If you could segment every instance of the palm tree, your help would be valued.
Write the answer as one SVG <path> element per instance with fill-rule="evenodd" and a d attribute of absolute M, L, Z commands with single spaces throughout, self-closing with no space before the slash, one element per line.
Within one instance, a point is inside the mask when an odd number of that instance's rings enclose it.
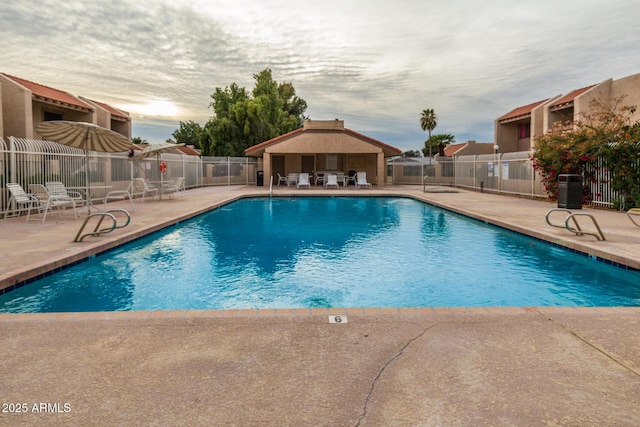
<path fill-rule="evenodd" d="M 431 138 L 431 133 L 437 125 L 437 116 L 433 109 L 426 109 L 422 111 L 420 119 L 420 124 L 423 131 L 429 131 L 429 158 L 433 157 L 432 156 L 430 140 Z"/>

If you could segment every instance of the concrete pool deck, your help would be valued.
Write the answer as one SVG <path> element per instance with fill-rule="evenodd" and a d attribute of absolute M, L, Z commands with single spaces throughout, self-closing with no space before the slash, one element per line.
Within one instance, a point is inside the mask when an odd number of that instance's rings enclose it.
<path fill-rule="evenodd" d="M 2 356 L 0 366 L 1 425 L 293 425 L 370 426 L 395 425 L 638 425 L 640 418 L 640 308 L 578 308 L 508 307 L 496 308 L 355 309 L 187 311 L 96 313 L 0 314 Z M 3 288 L 83 258 L 238 197 L 268 194 L 265 188 L 240 186 L 191 189 L 184 196 L 164 201 L 137 202 L 130 227 L 80 243 L 72 242 L 82 220 L 49 216 L 45 224 L 14 218 L 0 221 L 0 282 Z M 403 195 L 427 200 L 432 203 L 609 260 L 638 268 L 640 264 L 640 232 L 623 213 L 583 209 L 596 217 L 607 239 L 603 242 L 546 225 L 545 213 L 556 205 L 546 202 L 466 191 L 421 193 L 422 188 L 401 186 L 370 190 L 274 189 L 275 194 Z M 348 322 L 328 323 L 330 315 L 346 315 Z M 27 412 L 16 413 L 17 404 Z M 127 208 L 120 202 L 109 206 Z"/>

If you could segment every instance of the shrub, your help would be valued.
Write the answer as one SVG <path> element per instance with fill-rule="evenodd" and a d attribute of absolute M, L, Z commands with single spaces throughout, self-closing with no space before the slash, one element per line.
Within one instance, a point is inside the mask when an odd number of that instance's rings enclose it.
<path fill-rule="evenodd" d="M 620 193 L 620 198 L 613 203 L 615 208 L 630 208 L 640 205 L 640 122 L 631 124 L 631 119 L 636 110 L 635 106 L 622 105 L 623 96 L 608 103 L 596 98 L 590 102 L 588 111 L 573 124 L 572 130 L 564 131 L 568 123 L 556 123 L 551 131 L 535 139 L 535 150 L 532 157 L 532 162 L 535 169 L 540 172 L 545 190 L 551 199 L 556 199 L 558 192 L 558 174 L 582 174 L 585 182 L 584 202 L 589 202 L 588 182 L 595 182 L 596 178 L 585 168 L 586 164 L 602 157 L 604 167 L 608 169 L 612 189 Z"/>

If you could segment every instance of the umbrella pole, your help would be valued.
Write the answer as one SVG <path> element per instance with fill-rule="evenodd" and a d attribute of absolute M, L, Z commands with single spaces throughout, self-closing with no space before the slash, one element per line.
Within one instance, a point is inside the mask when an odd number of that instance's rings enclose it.
<path fill-rule="evenodd" d="M 85 192 L 86 202 L 87 214 L 90 215 L 91 213 L 91 200 L 90 191 L 89 168 L 89 160 L 88 149 L 86 148 L 84 149 L 85 155 Z"/>

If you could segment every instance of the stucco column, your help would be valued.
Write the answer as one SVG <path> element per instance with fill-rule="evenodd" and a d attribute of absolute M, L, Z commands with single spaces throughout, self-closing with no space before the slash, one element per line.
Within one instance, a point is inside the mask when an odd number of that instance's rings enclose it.
<path fill-rule="evenodd" d="M 271 154 L 265 151 L 263 155 L 263 163 L 264 181 L 264 185 L 268 188 L 272 173 L 271 158 Z"/>
<path fill-rule="evenodd" d="M 381 152 L 377 154 L 377 185 L 379 186 L 383 186 L 385 185 L 386 177 L 386 167 L 384 154 L 385 153 Z"/>

